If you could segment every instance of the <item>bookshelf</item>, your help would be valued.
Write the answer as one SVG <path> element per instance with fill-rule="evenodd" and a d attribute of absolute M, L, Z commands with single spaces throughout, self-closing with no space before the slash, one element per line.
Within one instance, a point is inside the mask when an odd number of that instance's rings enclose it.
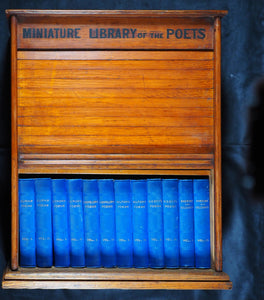
<path fill-rule="evenodd" d="M 221 179 L 221 85 L 220 81 L 221 65 L 221 19 L 227 11 L 76 11 L 30 10 L 6 10 L 11 29 L 12 123 L 12 217 L 11 262 L 4 275 L 2 288 L 85 289 L 230 289 L 232 285 L 227 274 L 222 271 Z M 101 268 L 97 269 L 83 268 L 20 268 L 19 262 L 18 178 L 25 176 L 57 176 L 110 176 L 114 178 L 160 176 L 209 177 L 210 184 L 211 269 L 137 269 Z"/>

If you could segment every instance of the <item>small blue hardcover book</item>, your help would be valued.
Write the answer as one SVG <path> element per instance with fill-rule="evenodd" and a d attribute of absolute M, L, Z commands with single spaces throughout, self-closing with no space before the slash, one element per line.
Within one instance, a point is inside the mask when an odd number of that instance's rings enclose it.
<path fill-rule="evenodd" d="M 38 267 L 51 267 L 53 263 L 53 251 L 52 228 L 52 196 L 51 179 L 47 178 L 36 178 L 35 181 L 36 203 L 36 258 Z"/>
<path fill-rule="evenodd" d="M 54 256 L 54 263 L 55 267 L 70 267 L 70 254 L 69 237 L 68 214 L 68 201 L 67 196 L 66 181 L 63 179 L 52 179 L 52 206 L 53 228 L 53 234 Z"/>
<path fill-rule="evenodd" d="M 193 191 L 193 183 L 192 179 L 179 179 L 178 186 L 179 211 L 179 230 L 180 252 L 180 267 L 190 267 L 190 268 L 194 267 L 194 214 Z"/>
<path fill-rule="evenodd" d="M 178 209 L 179 211 L 178 202 L 178 179 L 162 179 L 163 203 L 163 212 L 164 234 L 164 249 L 165 267 L 170 268 L 175 268 L 179 267 L 179 214 Z"/>
<path fill-rule="evenodd" d="M 68 179 L 67 182 L 68 199 L 69 215 L 69 221 L 70 243 L 70 261 L 71 267 L 85 267 L 84 239 L 84 232 L 83 209 L 82 196 L 83 190 L 82 183 L 82 179 Z"/>
<path fill-rule="evenodd" d="M 149 267 L 154 268 L 164 268 L 164 256 L 163 233 L 163 215 L 162 192 L 162 179 L 147 179 L 147 200 L 148 206 L 147 204 L 148 214 L 148 234 L 149 256 Z"/>
<path fill-rule="evenodd" d="M 147 184 L 146 180 L 131 180 L 132 205 L 132 214 L 133 248 L 133 261 L 134 267 L 139 268 L 148 268 L 148 237 L 147 214 Z"/>
<path fill-rule="evenodd" d="M 83 180 L 83 199 L 84 221 L 84 235 L 85 239 L 84 243 L 85 247 L 85 265 L 88 267 L 101 267 L 100 246 L 100 237 L 99 232 L 100 234 L 99 211 L 99 199 L 98 184 L 96 178 L 91 180 Z"/>
<path fill-rule="evenodd" d="M 195 247 L 195 264 L 196 268 L 210 268 L 211 264 L 210 247 L 210 216 L 209 193 L 209 179 L 194 179 L 193 182 L 194 204 L 194 225 Z"/>
<path fill-rule="evenodd" d="M 36 267 L 36 241 L 35 236 L 36 232 L 35 223 L 35 188 L 33 179 L 19 179 L 19 227 L 20 261 L 20 267 Z"/>
<path fill-rule="evenodd" d="M 101 256 L 101 263 L 103 267 L 116 267 L 116 250 L 115 227 L 115 207 L 114 188 L 114 184 L 112 179 L 103 179 L 99 180 L 98 179 L 99 197 L 100 224 L 100 234 Z"/>
<path fill-rule="evenodd" d="M 120 267 L 128 268 L 133 266 L 133 253 L 132 222 L 132 218 L 131 195 L 131 191 L 130 180 L 114 180 L 115 201 L 115 205 L 116 227 L 116 254 L 117 266 Z"/>

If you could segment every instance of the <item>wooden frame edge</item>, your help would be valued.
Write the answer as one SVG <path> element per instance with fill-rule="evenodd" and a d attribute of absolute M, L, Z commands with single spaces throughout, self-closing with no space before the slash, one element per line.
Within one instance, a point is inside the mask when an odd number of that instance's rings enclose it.
<path fill-rule="evenodd" d="M 17 128 L 17 20 L 15 16 L 12 16 L 11 19 L 11 78 L 11 103 L 12 107 L 11 120 L 11 132 L 12 136 L 11 149 L 11 165 L 12 163 L 11 172 L 11 187 L 12 203 L 11 226 L 12 230 L 11 235 L 11 268 L 15 271 L 18 267 L 18 221 L 19 223 L 18 214 L 18 151 Z"/>
<path fill-rule="evenodd" d="M 220 17 L 217 17 L 214 24 L 215 32 L 214 49 L 215 53 L 214 80 L 215 90 L 214 113 L 215 143 L 215 157 L 214 180 L 214 218 L 215 218 L 214 222 L 215 228 L 214 232 L 215 252 L 215 267 L 216 271 L 222 271 L 222 189 L 221 166 L 221 26 Z"/>
<path fill-rule="evenodd" d="M 162 289 L 167 290 L 222 290 L 229 290 L 233 287 L 231 282 L 201 282 L 193 281 L 195 282 L 188 281 L 190 282 L 171 281 L 167 282 L 159 281 L 111 281 L 75 281 L 22 281 L 3 281 L 2 285 L 3 289 L 108 289 L 141 290 L 158 290 Z"/>
<path fill-rule="evenodd" d="M 42 16 L 44 17 L 51 14 L 56 17 L 61 16 L 63 17 L 68 16 L 88 16 L 93 17 L 97 16 L 106 17 L 116 16 L 123 17 L 159 17 L 207 17 L 217 16 L 222 17 L 227 14 L 227 10 L 38 10 L 28 9 L 30 10 L 20 9 L 6 9 L 5 13 L 6 13 L 8 19 L 9 18 L 14 15 L 24 17 Z"/>

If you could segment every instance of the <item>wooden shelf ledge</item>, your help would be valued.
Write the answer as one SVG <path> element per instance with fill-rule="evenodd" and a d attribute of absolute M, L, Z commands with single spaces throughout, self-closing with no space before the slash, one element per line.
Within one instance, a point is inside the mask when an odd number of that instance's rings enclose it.
<path fill-rule="evenodd" d="M 4 289 L 69 289 L 207 289 L 231 289 L 232 285 L 227 274 L 220 272 L 216 272 L 213 270 L 181 269 L 108 269 L 100 268 L 96 269 L 86 268 L 53 268 L 19 268 L 16 272 L 7 268 L 2 285 Z"/>

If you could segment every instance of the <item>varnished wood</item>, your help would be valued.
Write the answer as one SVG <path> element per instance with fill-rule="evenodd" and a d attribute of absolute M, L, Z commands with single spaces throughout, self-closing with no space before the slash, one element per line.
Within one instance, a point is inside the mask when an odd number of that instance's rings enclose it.
<path fill-rule="evenodd" d="M 137 290 L 154 290 L 158 289 L 167 290 L 222 290 L 228 290 L 232 288 L 232 284 L 229 282 L 225 282 L 217 281 L 213 282 L 203 281 L 198 282 L 196 281 L 156 281 L 158 280 L 150 281 L 127 281 L 123 280 L 115 281 L 95 281 L 97 280 L 89 281 L 80 281 L 72 280 L 74 281 L 54 280 L 48 280 L 44 281 L 38 280 L 34 281 L 30 280 L 31 281 L 18 280 L 20 281 L 3 281 L 1 286 L 5 289 L 90 289 L 114 289 Z"/>
<path fill-rule="evenodd" d="M 122 87 L 125 83 L 125 89 L 136 89 L 140 88 L 149 89 L 161 89 L 159 88 L 168 89 L 173 89 L 180 88 L 185 85 L 186 89 L 198 87 L 202 89 L 211 89 L 213 88 L 211 80 L 197 79 L 170 79 L 144 79 L 144 81 L 141 79 L 130 79 L 127 83 L 127 79 L 108 79 L 107 81 L 104 79 L 66 79 L 62 79 L 52 79 L 52 88 L 65 89 L 72 89 L 78 91 L 79 89 L 83 89 L 87 90 L 91 88 L 95 89 L 100 88 L 110 89 L 118 86 Z M 29 79 L 23 80 L 25 79 L 18 79 L 17 82 L 18 88 L 33 88 L 31 89 L 40 88 L 45 88 L 49 83 L 47 79 Z"/>
<path fill-rule="evenodd" d="M 215 192 L 214 185 L 215 187 L 214 173 L 214 169 L 213 167 L 210 171 L 209 180 L 209 187 L 210 207 L 210 244 L 211 264 L 211 268 L 215 270 L 216 257 L 215 244 L 215 195 L 214 190 Z"/>
<path fill-rule="evenodd" d="M 222 272 L 216 272 L 212 270 L 196 270 L 178 269 L 174 270 L 164 269 L 159 270 L 147 269 L 87 269 L 69 268 L 65 269 L 61 268 L 37 269 L 33 271 L 29 268 L 26 269 L 20 268 L 17 272 L 7 271 L 4 278 L 3 288 L 72 288 L 70 289 L 78 288 L 91 289 L 95 288 L 106 289 L 111 289 L 115 288 L 122 289 L 206 289 L 229 289 L 233 286 L 229 279 L 228 275 Z M 32 286 L 30 287 L 29 282 Z"/>
<path fill-rule="evenodd" d="M 8 270 L 4 276 L 3 288 L 21 288 L 146 289 L 230 289 L 232 285 L 227 275 L 222 272 L 221 177 L 221 152 L 220 33 L 220 18 L 225 15 L 226 11 L 62 11 L 8 10 L 7 14 L 11 19 L 12 61 L 12 246 L 11 269 L 17 269 L 18 262 L 18 176 L 56 175 L 95 176 L 111 175 L 115 177 L 134 176 L 209 176 L 210 183 L 211 270 L 95 269 L 62 269 L 58 268 L 42 269 L 37 268 L 14 271 Z M 99 28 L 114 29 L 134 28 L 146 32 L 144 39 L 138 36 L 119 39 L 91 37 Z M 34 38 L 33 28 L 55 28 L 76 29 L 79 35 L 74 38 Z M 162 34 L 177 27 L 185 36 L 181 38 L 170 36 L 152 39 L 150 32 L 154 30 Z"/>
<path fill-rule="evenodd" d="M 18 152 L 17 113 L 17 21 L 15 16 L 12 16 L 11 21 L 11 78 L 12 82 L 11 91 L 11 103 L 12 107 L 11 120 L 11 131 L 12 135 L 11 148 L 11 195 L 12 199 L 11 210 L 11 265 L 12 270 L 16 270 L 18 267 L 18 253 L 19 249 L 18 232 L 19 221 L 18 214 Z"/>
<path fill-rule="evenodd" d="M 201 88 L 193 89 L 194 88 L 186 89 L 182 88 L 174 89 L 159 89 L 157 92 L 157 89 L 131 89 L 106 89 L 96 89 L 90 88 L 89 93 L 90 97 L 95 98 L 102 98 L 109 97 L 114 98 L 118 97 L 124 98 L 129 96 L 130 94 L 132 98 L 140 98 L 138 97 L 147 98 L 173 98 L 178 97 L 193 98 L 202 97 L 205 99 L 209 99 L 213 98 L 213 89 L 199 89 Z M 19 98 L 24 98 L 41 97 L 45 98 L 49 97 L 78 98 L 83 98 L 87 97 L 87 90 L 83 89 L 78 90 L 78 92 L 70 89 L 55 89 L 48 87 L 49 88 L 37 89 L 19 89 L 17 92 Z"/>
<path fill-rule="evenodd" d="M 71 17 L 76 16 L 78 19 L 82 16 L 93 16 L 98 17 L 107 15 L 115 18 L 118 17 L 126 17 L 126 18 L 135 16 L 150 17 L 164 18 L 173 17 L 187 17 L 191 18 L 208 17 L 215 17 L 217 16 L 222 17 L 227 14 L 227 10 L 49 10 L 11 9 L 7 9 L 6 12 L 7 17 L 9 18 L 13 15 L 15 15 L 19 18 L 28 18 L 37 17 L 39 21 L 40 17 L 50 18 L 50 16 L 59 17 L 59 16 L 66 17 Z"/>
<path fill-rule="evenodd" d="M 179 281 L 229 281 L 229 276 L 223 272 L 217 272 L 210 269 L 139 269 L 131 268 L 127 269 L 117 268 L 60 268 L 51 267 L 53 268 L 20 268 L 15 272 L 8 270 L 5 275 L 5 280 L 49 280 L 52 278 L 68 280 L 110 280 L 108 281 L 122 280 L 155 281 L 153 280 L 166 281 L 170 280 Z"/>
<path fill-rule="evenodd" d="M 116 169 L 112 168 L 110 169 L 108 165 L 105 169 L 100 169 L 96 168 L 96 169 L 79 168 L 79 166 L 73 168 L 65 166 L 63 170 L 62 170 L 57 167 L 52 168 L 41 165 L 36 165 L 35 169 L 33 164 L 28 168 L 23 168 L 23 164 L 19 170 L 19 174 L 27 174 L 25 175 L 32 174 L 37 175 L 48 174 L 59 175 L 63 174 L 72 175 L 70 174 L 79 175 L 113 175 L 117 176 L 130 175 L 142 175 L 147 176 L 156 175 L 161 176 L 165 175 L 190 176 L 210 176 L 210 170 L 206 169 L 196 169 L 192 168 L 188 169 L 154 169 L 156 170 L 150 169 L 123 169 L 118 168 Z"/>
<path fill-rule="evenodd" d="M 151 98 L 150 102 L 148 98 L 131 98 L 127 97 L 121 98 L 115 98 L 115 101 L 111 98 L 106 97 L 98 99 L 99 98 L 78 98 L 80 97 L 74 99 L 74 106 L 72 98 L 63 98 L 63 107 L 81 107 L 87 105 L 87 102 L 89 102 L 89 107 L 94 108 L 100 108 L 104 107 L 105 109 L 112 108 L 132 108 L 135 106 L 135 102 L 140 108 L 168 108 L 168 109 L 184 107 L 186 108 L 190 107 L 202 107 L 213 108 L 213 98 L 208 98 L 204 102 L 204 98 L 200 97 L 194 98 L 185 98 L 182 94 L 182 98 L 172 97 L 168 100 L 167 98 Z M 45 106 L 52 107 L 62 107 L 61 97 L 57 97 L 39 98 L 34 97 L 25 98 L 21 97 L 19 100 L 19 107 L 26 107 L 30 106 L 41 107 Z"/>
<path fill-rule="evenodd" d="M 133 155 L 129 154 L 125 155 L 112 154 L 106 155 L 99 154 L 95 155 L 79 154 L 22 154 L 20 155 L 18 168 L 20 173 L 34 173 L 45 168 L 45 173 L 54 173 L 55 169 L 57 173 L 64 173 L 68 171 L 75 173 L 88 174 L 96 172 L 100 170 L 107 172 L 111 170 L 116 173 L 127 170 L 131 175 L 133 171 L 138 175 L 143 170 L 148 170 L 148 174 L 164 174 L 168 171 L 172 174 L 179 175 L 179 171 L 184 170 L 185 175 L 199 174 L 199 171 L 203 172 L 199 175 L 210 175 L 208 170 L 213 168 L 213 156 L 209 154 L 202 154 L 180 154 L 176 155 L 172 154 L 147 154 Z M 156 169 L 153 170 L 153 165 Z"/>
<path fill-rule="evenodd" d="M 127 153 L 127 151 L 139 153 L 144 151 L 165 153 L 175 151 L 194 153 L 198 149 L 206 148 L 201 153 L 211 153 L 213 142 L 213 108 L 210 94 L 213 90 L 213 57 L 211 52 L 181 52 L 169 52 L 168 57 L 160 52 L 127 52 L 100 51 L 89 55 L 85 54 L 80 55 L 84 60 L 74 60 L 64 53 L 54 54 L 58 59 L 44 60 L 52 57 L 52 52 L 34 52 L 21 56 L 18 65 L 19 70 L 24 70 L 25 79 L 18 76 L 18 84 L 19 96 L 18 100 L 19 134 L 19 148 L 22 153 L 38 151 L 49 144 L 49 149 L 46 153 L 62 153 L 67 150 L 74 153 L 92 151 L 96 153 L 104 152 L 113 153 Z M 68 107 L 60 106 L 45 102 L 46 97 L 44 93 L 48 93 L 51 98 L 59 99 L 56 94 L 72 99 L 72 105 Z M 103 74 L 107 71 L 103 78 L 79 78 L 80 70 L 91 70 L 93 74 L 94 67 Z M 196 71 L 207 67 L 210 74 L 209 79 L 202 78 L 198 79 L 193 77 L 192 70 Z M 70 69 L 71 78 L 53 78 L 57 70 L 66 73 L 65 68 Z M 207 92 L 210 99 L 201 106 L 195 102 L 197 96 L 194 91 L 201 97 Z M 157 96 L 164 98 L 160 108 L 150 105 Z M 31 101 L 32 97 L 29 93 L 42 99 L 40 107 Z M 46 76 L 42 80 L 38 76 L 38 70 L 45 68 Z M 128 78 L 122 74 L 127 74 L 127 70 L 131 70 L 134 78 Z M 178 94 L 186 95 L 190 100 L 179 100 Z M 37 70 L 31 77 L 27 76 L 27 70 Z M 105 95 L 112 107 L 105 107 Z M 185 78 L 181 78 L 181 69 L 186 72 Z M 163 78 L 158 71 L 166 69 Z M 115 78 L 106 78 L 110 71 Z M 77 106 L 79 99 L 84 99 L 82 105 Z M 120 103 L 120 99 L 124 99 L 122 107 L 115 102 Z M 133 101 L 126 105 L 126 98 Z M 148 78 L 151 69 L 152 78 Z M 177 100 L 170 100 L 168 95 Z M 25 64 L 30 63 L 31 69 Z M 209 62 L 210 66 L 202 65 Z M 125 60 L 127 54 L 130 60 Z M 188 168 L 183 161 L 184 168 Z"/>
<path fill-rule="evenodd" d="M 83 25 L 77 23 L 73 24 L 57 23 L 56 28 L 70 29 L 71 30 L 80 32 L 79 38 L 71 38 L 49 39 L 45 38 L 37 39 L 33 39 L 23 38 L 23 29 L 32 29 L 36 26 L 33 24 L 22 25 L 18 24 L 18 49 L 25 49 L 29 48 L 36 49 L 54 49 L 58 48 L 65 49 L 144 49 L 187 49 L 192 50 L 198 48 L 206 50 L 210 50 L 213 49 L 213 41 L 212 20 L 207 18 L 202 19 L 198 24 L 194 24 L 190 19 L 186 19 L 181 20 L 180 24 L 176 24 L 173 18 L 169 24 L 169 19 L 167 26 L 159 24 L 155 24 L 155 19 L 145 25 L 137 19 L 133 20 L 124 18 L 119 20 L 114 24 L 108 23 L 108 19 L 106 18 L 95 24 L 94 20 L 90 20 L 88 24 Z M 130 32 L 130 38 L 105 38 L 91 38 L 91 34 L 90 30 L 92 30 L 92 35 L 96 36 L 98 28 L 108 31 L 108 29 L 113 30 L 126 30 L 130 25 L 132 30 L 137 30 L 135 39 Z M 165 38 L 161 39 L 155 39 L 151 37 L 151 32 L 161 32 Z M 179 39 L 175 37 L 175 29 L 180 30 L 180 36 L 184 36 L 184 30 L 186 30 L 188 38 L 183 38 Z M 201 27 L 203 30 L 203 39 L 194 38 L 193 29 L 198 36 Z M 46 24 L 43 26 L 49 31 L 54 29 L 54 24 Z M 168 28 L 173 30 L 172 36 L 166 37 Z M 146 34 L 143 39 L 142 36 L 143 34 Z"/>
<path fill-rule="evenodd" d="M 7 11 L 8 15 L 12 14 L 16 14 L 18 21 L 18 49 L 30 48 L 41 49 L 63 48 L 78 49 L 107 49 L 197 49 L 213 49 L 213 16 L 216 12 L 209 16 L 205 11 L 201 12 L 172 11 L 170 12 L 152 11 L 146 12 L 144 16 L 141 11 L 113 11 L 112 13 L 101 11 L 97 14 L 91 11 L 68 12 L 53 12 L 49 15 L 40 13 L 42 11 L 32 11 L 26 14 L 21 11 Z M 71 38 L 60 38 L 56 39 L 38 38 L 25 38 L 23 34 L 23 29 L 35 28 L 37 24 L 44 26 L 48 30 L 54 28 L 55 23 L 57 28 L 64 28 L 72 30 L 77 30 L 78 35 Z M 116 29 L 127 30 L 128 26 L 136 27 L 136 34 L 125 38 L 118 39 L 105 37 L 107 39 L 98 38 L 91 38 L 90 30 L 94 31 L 100 28 L 115 30 Z M 172 31 L 175 27 L 180 30 L 188 30 L 184 34 L 184 38 L 171 38 L 166 36 L 168 28 Z M 154 38 L 150 33 L 157 32 L 164 34 L 163 38 Z M 199 31 L 202 25 L 203 34 L 199 36 Z M 162 17 L 166 17 L 166 23 L 163 22 Z M 198 16 L 200 18 L 191 18 L 192 15 Z M 220 14 L 225 12 L 219 10 Z M 107 47 L 105 42 L 107 40 Z"/>
<path fill-rule="evenodd" d="M 213 160 L 213 154 L 188 154 L 159 154 L 154 155 L 148 154 L 141 154 L 139 155 L 135 154 L 123 155 L 111 154 L 107 155 L 107 161 L 108 160 L 118 159 L 119 160 L 129 159 L 133 160 L 144 159 L 156 159 L 160 160 L 164 159 L 179 160 L 194 160 L 192 159 L 201 160 Z M 75 153 L 69 154 L 42 154 L 31 153 L 27 154 L 19 154 L 19 161 L 28 160 L 44 160 L 42 159 L 51 160 L 60 160 L 58 159 L 69 160 L 98 160 L 105 159 L 106 157 L 104 154 L 82 154 L 78 153 L 74 154 Z"/>
<path fill-rule="evenodd" d="M 214 100 L 215 108 L 215 114 L 214 121 L 215 135 L 214 133 L 215 141 L 215 157 L 214 180 L 214 195 L 215 223 L 215 267 L 217 271 L 222 271 L 222 199 L 222 191 L 221 152 L 221 25 L 220 18 L 216 18 L 215 23 L 215 66 L 214 70 L 215 74 L 215 102 Z"/>
<path fill-rule="evenodd" d="M 18 60 L 58 60 L 98 60 L 133 60 L 137 59 L 148 60 L 213 60 L 214 55 L 212 51 L 190 51 L 186 52 L 180 51 L 167 51 L 165 54 L 164 51 L 153 51 L 150 57 L 149 52 L 145 51 L 94 51 L 46 51 L 42 52 L 38 51 L 19 51 L 17 57 Z M 44 67 L 49 68 L 49 65 L 45 64 Z M 64 65 L 67 69 L 68 63 Z"/>
<path fill-rule="evenodd" d="M 122 60 L 117 60 L 111 61 L 111 59 L 105 59 L 89 60 L 85 61 L 81 60 L 34 60 L 18 60 L 18 69 L 43 69 L 48 70 L 48 69 L 56 71 L 61 69 L 66 70 L 100 70 L 156 70 L 166 70 L 167 72 L 170 70 L 211 70 L 213 69 L 213 60 L 198 60 L 194 55 L 193 59 L 186 60 L 182 59 L 166 59 L 168 60 L 161 59 L 157 65 L 155 60 L 148 59 L 142 60 L 137 60 L 135 56 L 133 60 L 134 61 L 127 63 Z M 184 50 L 182 54 L 189 54 Z M 149 55 L 153 53 L 152 51 L 148 53 Z M 105 55 L 100 51 L 104 58 Z"/>

